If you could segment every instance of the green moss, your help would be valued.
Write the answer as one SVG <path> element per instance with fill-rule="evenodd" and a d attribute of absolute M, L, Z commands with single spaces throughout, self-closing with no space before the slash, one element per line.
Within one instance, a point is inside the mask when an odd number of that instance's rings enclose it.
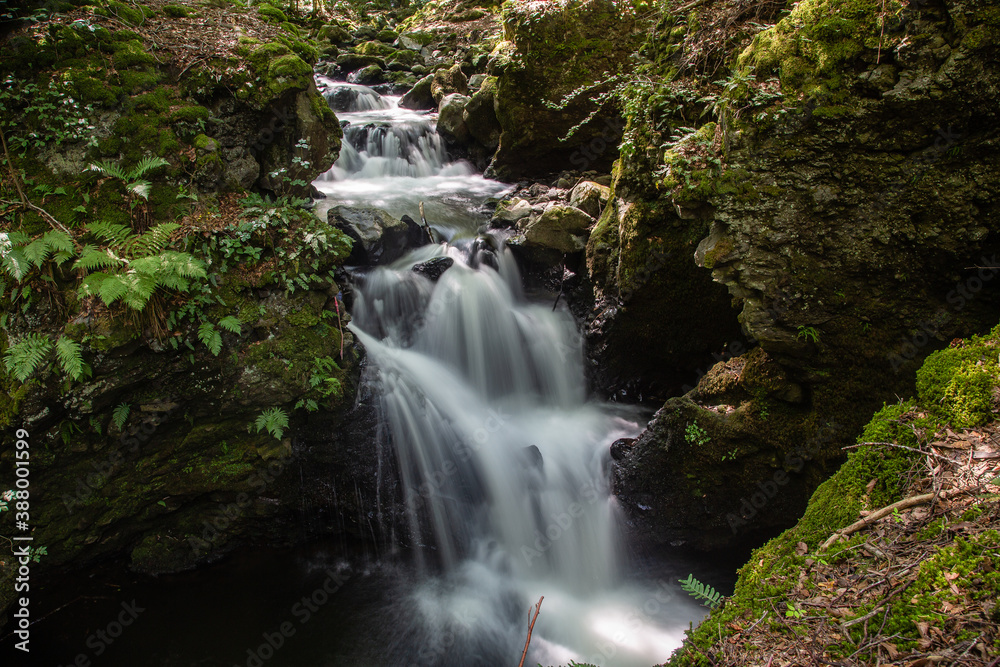
<path fill-rule="evenodd" d="M 168 90 L 164 88 L 159 88 L 154 91 L 134 97 L 132 101 L 136 110 L 151 110 L 159 113 L 163 113 L 169 110 L 170 104 L 170 94 Z"/>
<path fill-rule="evenodd" d="M 202 106 L 185 106 L 171 112 L 169 117 L 172 122 L 182 122 L 195 123 L 199 121 L 208 121 L 210 114 L 209 109 Z"/>
<path fill-rule="evenodd" d="M 389 45 L 376 41 L 367 41 L 355 47 L 355 51 L 362 55 L 378 56 L 381 57 L 395 55 L 396 49 Z"/>
<path fill-rule="evenodd" d="M 274 23 L 286 23 L 288 19 L 285 13 L 276 7 L 268 4 L 261 4 L 258 9 L 259 15 L 265 20 Z"/>
<path fill-rule="evenodd" d="M 962 428 L 980 425 L 992 416 L 992 390 L 1000 376 L 997 348 L 1000 340 L 1000 326 L 985 336 L 972 338 L 960 345 L 941 350 L 930 355 L 918 371 L 916 386 L 919 398 L 922 403 L 952 422 L 953 426 Z"/>
<path fill-rule="evenodd" d="M 103 3 L 103 6 L 95 9 L 95 13 L 104 16 L 117 18 L 127 24 L 138 26 L 142 25 L 146 19 L 152 17 L 155 13 L 152 9 L 135 5 L 128 5 L 114 0 L 110 0 Z"/>
<path fill-rule="evenodd" d="M 165 5 L 162 10 L 166 16 L 173 18 L 184 18 L 190 16 L 192 13 L 189 8 L 179 5 Z"/>
<path fill-rule="evenodd" d="M 116 45 L 114 49 L 114 64 L 117 69 L 126 69 L 148 65 L 152 65 L 156 62 L 152 55 L 146 52 L 141 41 L 137 40 L 131 40 Z"/>
<path fill-rule="evenodd" d="M 153 71 L 134 71 L 119 71 L 119 78 L 122 88 L 127 92 L 133 94 L 144 91 L 154 89 L 163 78 L 160 73 Z"/>

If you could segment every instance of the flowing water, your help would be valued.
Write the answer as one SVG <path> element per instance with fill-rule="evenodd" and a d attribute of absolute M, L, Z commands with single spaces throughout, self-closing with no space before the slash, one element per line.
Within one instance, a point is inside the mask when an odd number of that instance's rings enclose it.
<path fill-rule="evenodd" d="M 732 579 L 706 564 L 637 560 L 626 548 L 615 503 L 605 484 L 608 446 L 617 438 L 638 434 L 646 413 L 588 400 L 585 389 L 582 343 L 570 315 L 524 296 L 514 260 L 496 239 L 477 238 L 477 229 L 486 219 L 482 203 L 507 187 L 477 175 L 468 164 L 451 161 L 434 128 L 434 116 L 398 109 L 397 100 L 356 85 L 339 90 L 328 80 L 319 81 L 347 126 L 342 158 L 316 185 L 329 196 L 324 205 L 372 205 L 416 218 L 422 200 L 429 220 L 450 242 L 422 247 L 392 264 L 360 275 L 351 328 L 368 352 L 366 379 L 381 399 L 381 459 L 403 479 L 404 520 L 371 512 L 414 559 L 374 559 L 345 550 L 344 544 L 313 544 L 290 550 L 247 550 L 195 572 L 150 579 L 110 564 L 84 577 L 31 581 L 38 617 L 30 661 L 13 649 L 12 634 L 0 638 L 0 664 L 87 664 L 115 667 L 515 667 L 526 639 L 529 609 L 544 595 L 525 665 L 566 665 L 572 660 L 610 667 L 646 667 L 663 662 L 705 611 L 679 590 L 675 581 L 690 572 L 721 587 Z M 435 283 L 412 269 L 416 264 L 444 257 L 454 262 Z M 125 630 L 116 625 L 127 603 L 143 610 Z"/>
<path fill-rule="evenodd" d="M 453 240 L 417 249 L 393 264 L 370 271 L 359 281 L 351 328 L 368 352 L 367 380 L 381 399 L 382 446 L 393 453 L 403 484 L 409 530 L 398 539 L 414 547 L 423 579 L 408 595 L 409 612 L 398 654 L 385 656 L 386 664 L 508 665 L 525 639 L 527 610 L 541 595 L 545 597 L 526 664 L 559 665 L 574 660 L 627 667 L 663 662 L 702 610 L 678 595 L 677 589 L 628 576 L 616 507 L 605 484 L 608 446 L 617 438 L 637 435 L 642 426 L 639 412 L 587 400 L 581 339 L 570 314 L 524 298 L 515 262 L 499 238 L 470 239 L 482 222 L 481 201 L 505 187 L 474 174 L 467 164 L 451 162 L 430 117 L 398 108 L 397 100 L 362 91 L 340 117 L 347 122 L 342 158 L 317 184 L 333 201 L 382 206 L 395 215 L 417 216 L 417 202 L 429 197 L 428 220 Z M 413 270 L 415 265 L 446 256 L 454 263 L 436 282 Z M 337 85 L 323 80 L 329 97 L 337 94 Z M 493 255 L 493 261 L 481 261 L 484 247 Z"/>

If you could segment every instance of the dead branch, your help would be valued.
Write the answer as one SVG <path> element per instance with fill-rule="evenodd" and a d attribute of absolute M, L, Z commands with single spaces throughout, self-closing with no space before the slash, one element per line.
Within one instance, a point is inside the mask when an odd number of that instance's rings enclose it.
<path fill-rule="evenodd" d="M 26 195 L 21 185 L 20 180 L 13 167 L 13 163 L 7 145 L 5 134 L 0 128 L 0 142 L 2 146 L 5 160 L 13 183 L 21 201 L 15 202 L 5 200 L 0 203 L 28 208 L 36 212 L 53 227 L 71 235 L 70 230 L 63 225 L 45 210 L 31 202 Z"/>
<path fill-rule="evenodd" d="M 846 537 L 864 528 L 895 511 L 909 508 L 931 502 L 936 498 L 946 499 L 952 495 L 956 495 L 968 489 L 961 490 L 943 491 L 939 493 L 929 493 L 909 497 L 875 511 L 847 527 L 834 532 L 820 547 L 820 551 L 826 550 L 841 537 Z"/>
<path fill-rule="evenodd" d="M 534 615 L 530 623 L 526 640 L 519 665 L 518 667 L 523 667 L 535 623 L 537 619 L 544 596 L 542 596 L 536 605 Z"/>

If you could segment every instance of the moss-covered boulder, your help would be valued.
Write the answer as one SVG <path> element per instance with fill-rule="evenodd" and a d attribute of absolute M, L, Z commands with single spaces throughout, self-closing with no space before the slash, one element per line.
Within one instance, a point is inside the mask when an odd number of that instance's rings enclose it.
<path fill-rule="evenodd" d="M 433 75 L 428 75 L 421 79 L 405 94 L 401 98 L 399 104 L 401 107 L 415 110 L 428 110 L 436 108 L 436 103 L 431 90 L 432 83 L 434 78 Z"/>
<path fill-rule="evenodd" d="M 496 77 L 486 77 L 466 105 L 464 112 L 464 119 L 470 134 L 477 143 L 491 151 L 495 150 L 499 145 L 501 129 L 496 113 Z"/>
<path fill-rule="evenodd" d="M 497 75 L 496 98 L 497 114 L 503 135 L 491 169 L 502 179 L 513 180 L 527 176 L 544 176 L 567 169 L 608 168 L 616 156 L 616 148 L 622 125 L 611 110 L 600 111 L 567 141 L 559 141 L 596 110 L 588 94 L 576 95 L 560 108 L 553 109 L 546 103 L 557 103 L 579 87 L 591 87 L 591 95 L 601 90 L 599 83 L 626 69 L 629 57 L 638 45 L 639 36 L 638 25 L 632 15 L 623 14 L 611 0 L 562 0 L 550 3 L 505 3 L 502 15 L 505 42 L 497 46 L 492 55 L 491 73 Z M 593 153 L 585 149 L 599 144 L 601 149 Z"/>
<path fill-rule="evenodd" d="M 462 70 L 460 64 L 455 64 L 451 68 L 441 69 L 434 73 L 431 83 L 431 93 L 435 101 L 440 105 L 443 99 L 448 96 L 456 93 L 465 96 L 469 95 L 468 82 L 468 78 Z"/>

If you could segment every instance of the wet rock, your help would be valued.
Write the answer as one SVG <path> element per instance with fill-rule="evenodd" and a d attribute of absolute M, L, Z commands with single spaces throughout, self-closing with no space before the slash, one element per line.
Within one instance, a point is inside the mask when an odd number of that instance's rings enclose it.
<path fill-rule="evenodd" d="M 350 265 L 368 266 L 389 263 L 400 257 L 410 249 L 430 242 L 412 219 L 397 219 L 380 209 L 369 207 L 350 207 L 338 206 L 331 209 L 328 214 L 328 222 L 354 240 L 352 251 L 347 261 Z"/>
<path fill-rule="evenodd" d="M 464 110 L 471 98 L 454 92 L 441 100 L 440 109 L 437 125 L 437 132 L 448 141 L 452 143 L 464 143 L 470 138 L 469 130 L 464 119 Z"/>
<path fill-rule="evenodd" d="M 613 442 L 610 448 L 610 454 L 613 460 L 618 461 L 622 461 L 632 448 L 636 442 L 637 438 L 622 438 Z"/>
<path fill-rule="evenodd" d="M 501 128 L 495 112 L 495 93 L 496 79 L 492 77 L 484 78 L 479 90 L 471 98 L 465 108 L 464 116 L 470 135 L 480 144 L 491 151 L 496 149 L 500 140 Z"/>
<path fill-rule="evenodd" d="M 604 206 L 607 202 L 610 195 L 610 188 L 603 186 L 591 181 L 584 181 L 575 186 L 571 192 L 570 197 L 570 205 L 580 209 L 595 218 L 599 218 Z"/>
<path fill-rule="evenodd" d="M 411 90 L 402 97 L 399 103 L 400 107 L 415 110 L 430 110 L 437 106 L 431 91 L 433 75 L 428 75 L 416 83 Z"/>
<path fill-rule="evenodd" d="M 454 260 L 450 257 L 438 257 L 416 265 L 411 270 L 426 277 L 434 283 L 440 278 L 442 274 L 454 264 Z"/>
<path fill-rule="evenodd" d="M 365 67 L 349 76 L 348 80 L 354 83 L 365 85 L 377 85 L 385 82 L 386 78 L 382 68 L 379 65 L 373 64 Z"/>
<path fill-rule="evenodd" d="M 468 85 L 468 80 L 466 75 L 462 72 L 460 64 L 456 64 L 449 69 L 439 69 L 433 76 L 431 86 L 431 93 L 435 101 L 440 104 L 443 99 L 449 95 L 456 93 L 467 96 L 469 92 Z"/>

